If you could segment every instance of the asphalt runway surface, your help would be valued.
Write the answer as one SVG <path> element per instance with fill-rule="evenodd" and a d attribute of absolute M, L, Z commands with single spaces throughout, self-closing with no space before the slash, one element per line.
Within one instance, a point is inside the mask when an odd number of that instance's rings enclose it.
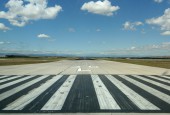
<path fill-rule="evenodd" d="M 126 74 L 147 75 L 162 75 L 167 74 L 165 75 L 170 75 L 170 69 L 168 69 L 153 67 L 139 65 L 123 63 L 110 61 L 100 60 L 65 60 L 61 61 L 48 63 L 34 64 L 21 65 L 5 66 L 0 66 L 0 75 L 41 75 L 64 74 L 62 75 L 69 74 L 67 75 L 76 74 Z"/>
<path fill-rule="evenodd" d="M 168 69 L 152 67 L 121 63 L 117 62 L 91 60 L 73 61 L 65 60 L 67 61 L 62 61 L 49 63 L 37 64 L 33 64 L 13 66 L 0 66 L 0 114 L 5 114 L 14 113 L 18 114 L 25 113 L 70 113 L 92 113 L 97 114 L 108 113 L 106 114 L 113 113 L 117 114 L 122 113 L 164 113 L 170 113 L 170 75 Z"/>

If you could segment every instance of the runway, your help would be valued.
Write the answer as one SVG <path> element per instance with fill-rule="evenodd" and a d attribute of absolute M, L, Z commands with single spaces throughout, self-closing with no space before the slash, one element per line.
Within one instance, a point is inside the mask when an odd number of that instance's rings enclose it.
<path fill-rule="evenodd" d="M 22 77 L 20 75 L 19 79 L 14 79 L 14 81 L 8 80 L 7 79 L 15 77 L 15 76 L 6 77 L 2 75 L 0 78 L 6 81 L 1 82 L 0 89 L 0 112 L 3 113 L 50 113 L 72 113 L 83 112 L 87 113 L 90 112 L 94 113 L 99 112 L 134 112 L 143 113 L 147 112 L 152 113 L 152 112 L 157 113 L 170 113 L 170 83 L 169 76 L 159 76 L 159 81 L 157 76 L 153 76 L 152 81 L 149 76 L 141 75 L 103 75 L 96 75 L 85 74 L 81 75 L 42 75 L 32 76 L 28 75 L 23 77 L 29 79 L 23 80 L 26 82 L 21 81 Z M 160 82 L 162 78 L 165 81 Z"/>
<path fill-rule="evenodd" d="M 73 74 L 126 74 L 147 75 L 162 75 L 167 74 L 165 75 L 170 75 L 170 69 L 166 69 L 162 68 L 145 66 L 132 64 L 123 63 L 110 61 L 102 60 L 65 60 L 61 61 L 48 63 L 34 64 L 21 65 L 5 66 L 0 66 L 0 75 L 46 75 L 57 74 L 61 74 L 65 75 L 66 74 L 70 75 Z"/>
<path fill-rule="evenodd" d="M 166 71 L 167 74 L 169 71 L 168 69 L 143 66 L 116 62 L 104 61 L 100 61 L 85 60 L 81 61 L 63 61 L 50 63 L 40 64 L 34 64 L 15 66 L 4 66 L 0 67 L 0 114 L 11 113 L 109 113 L 170 113 L 170 75 L 161 75 Z"/>

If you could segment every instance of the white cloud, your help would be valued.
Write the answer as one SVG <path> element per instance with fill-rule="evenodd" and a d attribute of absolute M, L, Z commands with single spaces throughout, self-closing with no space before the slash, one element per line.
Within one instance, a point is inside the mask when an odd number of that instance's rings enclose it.
<path fill-rule="evenodd" d="M 9 44 L 12 42 L 8 42 L 0 41 L 0 45 Z"/>
<path fill-rule="evenodd" d="M 0 45 L 4 44 L 6 42 L 0 41 Z"/>
<path fill-rule="evenodd" d="M 73 28 L 69 28 L 68 31 L 71 32 L 75 32 L 77 31 Z"/>
<path fill-rule="evenodd" d="M 134 25 L 138 26 L 143 25 L 143 23 L 138 21 L 139 22 L 135 22 Z"/>
<path fill-rule="evenodd" d="M 170 30 L 170 8 L 169 8 L 165 10 L 163 15 L 159 17 L 155 18 L 153 18 L 146 20 L 146 23 L 154 25 L 160 26 L 161 30 L 165 32 L 162 33 L 162 35 L 168 35 L 168 34 Z"/>
<path fill-rule="evenodd" d="M 45 34 L 40 34 L 36 36 L 39 38 L 50 38 L 50 36 Z"/>
<path fill-rule="evenodd" d="M 144 24 L 143 23 L 139 21 L 131 23 L 132 22 L 126 21 L 123 25 L 123 29 L 126 30 L 132 30 L 132 31 L 136 30 L 136 26 L 140 26 Z"/>
<path fill-rule="evenodd" d="M 134 48 L 132 47 L 128 50 L 134 50 L 143 51 L 147 51 L 160 50 L 170 50 L 170 42 L 162 42 L 164 43 L 156 44 L 148 45 L 141 47 L 136 47 Z"/>
<path fill-rule="evenodd" d="M 136 49 L 136 48 L 137 47 L 133 46 L 129 49 L 133 50 Z"/>
<path fill-rule="evenodd" d="M 170 35 L 170 31 L 164 31 L 166 32 L 162 32 L 161 35 L 169 36 Z"/>
<path fill-rule="evenodd" d="M 164 1 L 162 0 L 154 0 L 154 2 L 158 3 L 162 3 Z"/>
<path fill-rule="evenodd" d="M 83 4 L 83 7 L 82 5 L 81 10 L 86 10 L 91 13 L 102 15 L 108 16 L 112 16 L 114 14 L 112 13 L 120 9 L 120 7 L 118 6 L 112 6 L 110 1 L 108 0 L 100 1 L 100 0 L 95 2 L 93 1 L 91 1 Z"/>
<path fill-rule="evenodd" d="M 110 50 L 103 52 L 102 51 L 102 55 L 106 55 L 110 56 L 108 55 L 119 56 L 169 56 L 170 54 L 170 42 L 162 42 L 164 43 L 156 44 L 151 44 L 143 46 L 132 46 L 128 48 L 116 49 Z"/>
<path fill-rule="evenodd" d="M 47 7 L 47 0 L 10 0 L 6 3 L 5 7 L 9 10 L 7 12 L 3 11 L 0 11 L 0 18 L 7 19 L 12 25 L 21 27 L 26 25 L 30 20 L 48 19 L 52 19 L 55 18 L 62 9 L 62 7 L 58 5 L 56 5 L 53 7 Z"/>
<path fill-rule="evenodd" d="M 0 23 L 0 30 L 1 30 L 5 32 L 8 30 L 10 30 L 10 28 L 6 26 L 2 23 Z"/>

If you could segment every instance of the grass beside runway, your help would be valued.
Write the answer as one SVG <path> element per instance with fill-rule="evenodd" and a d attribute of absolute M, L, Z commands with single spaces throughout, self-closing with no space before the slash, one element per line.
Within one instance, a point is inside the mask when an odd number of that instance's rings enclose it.
<path fill-rule="evenodd" d="M 0 58 L 0 66 L 15 65 L 30 64 L 40 63 L 44 63 L 58 61 L 67 59 L 71 59 L 73 58 L 58 57 L 30 57 L 26 58 Z"/>
<path fill-rule="evenodd" d="M 158 67 L 170 69 L 170 59 L 108 59 L 110 58 L 107 59 L 105 60 L 114 61 L 126 63 L 136 64 L 150 66 L 154 67 Z"/>

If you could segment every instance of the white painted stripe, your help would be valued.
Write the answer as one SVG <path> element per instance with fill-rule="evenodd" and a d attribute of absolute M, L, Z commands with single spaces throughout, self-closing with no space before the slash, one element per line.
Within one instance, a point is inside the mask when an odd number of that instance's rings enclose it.
<path fill-rule="evenodd" d="M 30 86 L 43 79 L 49 76 L 47 75 L 43 76 L 42 76 L 33 80 L 28 82 L 24 84 L 14 88 L 8 91 L 1 94 L 0 95 L 0 101 L 18 92 Z"/>
<path fill-rule="evenodd" d="M 124 75 L 118 75 L 125 79 L 137 86 L 149 93 L 159 98 L 169 104 L 170 104 L 170 96 L 159 91 L 146 85 L 131 78 Z"/>
<path fill-rule="evenodd" d="M 5 108 L 2 110 L 22 110 L 25 106 L 31 102 L 36 98 L 47 89 L 52 85 L 58 80 L 62 77 L 62 75 L 58 75 L 56 76 L 55 76 L 51 79 L 46 82 L 37 88 L 34 89 L 27 94 L 22 96 L 22 97 L 19 98 L 15 101 L 11 103 Z"/>
<path fill-rule="evenodd" d="M 1 76 L 0 79 L 3 78 L 9 77 L 9 74 L 8 76 L 4 75 L 6 76 Z"/>
<path fill-rule="evenodd" d="M 114 99 L 106 87 L 100 79 L 98 75 L 92 75 L 92 79 L 95 90 L 97 97 L 99 103 L 100 109 L 104 109 L 109 110 L 109 109 L 116 110 L 120 110 L 120 107 L 119 106 Z"/>
<path fill-rule="evenodd" d="M 144 78 L 145 77 L 141 77 L 137 75 L 132 75 L 135 77 L 150 83 L 158 86 L 165 89 L 170 91 L 170 86 L 168 86 L 164 84 L 151 80 L 146 77 Z"/>
<path fill-rule="evenodd" d="M 105 75 L 113 84 L 127 96 L 134 104 L 142 110 L 160 110 L 158 107 L 153 104 L 137 93 L 124 84 L 123 83 L 112 76 L 110 75 Z"/>
<path fill-rule="evenodd" d="M 148 77 L 158 80 L 168 83 L 170 83 L 170 81 L 160 78 L 152 76 L 148 76 Z"/>
<path fill-rule="evenodd" d="M 160 76 L 169 80 L 170 80 L 170 77 L 166 76 Z"/>
<path fill-rule="evenodd" d="M 67 79 L 61 86 L 48 101 L 43 107 L 41 110 L 61 110 L 63 106 L 67 96 L 75 80 L 76 76 L 77 75 L 70 75 Z"/>
<path fill-rule="evenodd" d="M 24 77 L 22 76 L 14 76 L 12 77 L 1 80 L 0 79 L 0 83 L 5 82 L 9 80 L 16 79 L 14 78 Z"/>
<path fill-rule="evenodd" d="M 34 76 L 29 76 L 22 78 L 8 83 L 7 83 L 0 86 L 0 89 L 2 89 L 15 84 L 28 79 L 32 77 L 36 77 Z"/>

